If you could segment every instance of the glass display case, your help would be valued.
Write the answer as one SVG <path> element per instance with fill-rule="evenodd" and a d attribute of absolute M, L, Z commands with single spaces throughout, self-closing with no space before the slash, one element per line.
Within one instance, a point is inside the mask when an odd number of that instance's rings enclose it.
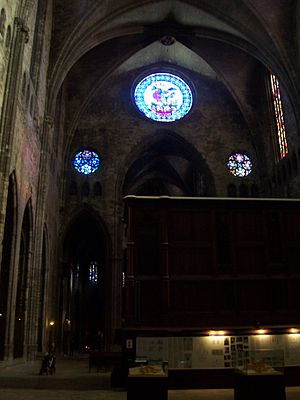
<path fill-rule="evenodd" d="M 148 400 L 168 400 L 168 364 L 166 361 L 149 359 L 146 363 L 142 363 L 138 366 L 129 368 L 127 384 L 127 400 L 135 400 L 139 399 Z"/>
<path fill-rule="evenodd" d="M 129 376 L 167 376 L 168 374 L 168 361 L 164 360 L 155 360 L 144 358 L 136 358 L 134 363 L 129 369 Z"/>
<path fill-rule="evenodd" d="M 235 370 L 234 395 L 235 400 L 261 400 L 269 399 L 276 400 L 285 400 L 284 362 L 284 355 L 283 350 L 258 350 L 254 351 L 244 351 L 237 355 L 238 365 Z"/>
<path fill-rule="evenodd" d="M 254 351 L 241 351 L 234 355 L 236 367 L 240 373 L 248 375 L 278 375 L 283 374 L 284 370 L 284 354 L 283 350 L 256 350 Z"/>

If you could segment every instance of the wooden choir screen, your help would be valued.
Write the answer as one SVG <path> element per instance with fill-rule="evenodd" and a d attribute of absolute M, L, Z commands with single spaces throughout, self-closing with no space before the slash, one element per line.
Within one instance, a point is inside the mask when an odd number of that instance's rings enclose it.
<path fill-rule="evenodd" d="M 127 211 L 127 248 L 128 260 L 126 268 L 126 282 L 124 307 L 126 326 L 167 327 L 193 327 L 252 326 L 256 321 L 277 325 L 298 323 L 298 312 L 300 304 L 300 272 L 299 268 L 300 250 L 300 202 L 291 200 L 194 198 L 142 197 L 128 196 L 124 199 Z"/>

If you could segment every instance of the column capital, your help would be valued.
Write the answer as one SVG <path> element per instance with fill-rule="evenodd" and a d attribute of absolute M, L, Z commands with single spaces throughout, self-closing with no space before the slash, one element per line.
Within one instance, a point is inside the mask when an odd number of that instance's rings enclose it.
<path fill-rule="evenodd" d="M 29 30 L 28 26 L 27 26 L 22 18 L 16 17 L 15 18 L 14 22 L 17 27 L 17 28 L 20 32 L 24 34 L 25 42 L 26 43 L 28 43 L 29 39 Z"/>
<path fill-rule="evenodd" d="M 53 127 L 54 123 L 54 118 L 50 115 L 45 115 L 44 120 L 45 124 L 46 124 L 51 128 Z"/>

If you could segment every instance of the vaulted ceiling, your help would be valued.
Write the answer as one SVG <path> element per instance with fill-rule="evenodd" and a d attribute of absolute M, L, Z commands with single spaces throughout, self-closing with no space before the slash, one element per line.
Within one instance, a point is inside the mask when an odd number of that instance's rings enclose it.
<path fill-rule="evenodd" d="M 258 112 L 264 76 L 263 71 L 268 70 L 274 72 L 282 83 L 287 97 L 291 99 L 291 109 L 300 107 L 300 82 L 296 79 L 299 69 L 299 24 L 300 8 L 298 0 L 165 0 L 159 1 L 121 0 L 117 1 L 77 0 L 66 2 L 55 0 L 49 74 L 49 88 L 48 115 L 60 114 L 57 130 L 65 163 L 77 144 L 84 145 L 86 137 L 90 135 L 88 125 L 95 123 L 102 135 L 112 122 L 108 117 L 110 109 L 112 115 L 116 115 L 117 106 L 112 96 L 121 99 L 124 107 L 120 113 L 127 111 L 130 117 L 130 86 L 143 71 L 159 66 L 171 66 L 200 79 L 199 84 L 207 94 L 211 84 L 218 102 L 223 89 L 225 93 L 224 106 L 232 102 L 232 113 L 237 123 L 236 131 L 240 130 L 242 137 L 248 136 L 250 149 L 256 154 L 256 162 L 262 175 L 268 168 L 265 160 L 268 151 L 265 147 L 261 154 L 255 150 L 261 143 L 263 132 L 262 111 Z M 199 173 L 200 179 L 208 182 L 211 172 L 208 167 L 204 175 L 205 163 L 201 165 L 189 160 L 184 150 L 176 158 L 167 152 L 148 159 L 153 147 L 144 152 L 141 148 L 132 158 L 126 167 L 128 171 L 123 188 L 125 194 L 131 192 L 144 193 L 144 181 L 151 181 L 153 194 L 174 192 L 179 195 L 202 194 L 206 192 L 205 185 L 197 189 L 192 177 Z M 199 107 L 190 121 L 195 124 L 208 118 L 205 112 L 196 119 L 196 112 L 200 112 Z M 228 141 L 245 147 L 240 137 L 234 134 Z M 213 178 L 208 185 L 208 193 L 215 194 Z M 214 144 L 224 146 L 224 154 L 230 150 L 227 142 Z M 209 129 L 197 138 L 201 143 Z M 212 161 L 206 160 L 211 168 Z M 211 97 L 210 106 L 215 101 Z M 98 120 L 93 122 L 94 114 Z M 131 119 L 130 123 L 139 124 Z"/>
<path fill-rule="evenodd" d="M 251 110 L 251 93 L 244 83 L 253 79 L 261 62 L 274 71 L 285 83 L 288 89 L 298 96 L 297 88 L 290 83 L 298 68 L 297 26 L 298 2 L 294 0 L 239 0 L 139 1 L 121 0 L 117 2 L 111 1 L 80 1 L 64 2 L 56 0 L 54 11 L 54 25 L 51 55 L 49 112 L 53 115 L 58 92 L 64 87 L 69 104 L 65 121 L 65 132 L 69 136 L 65 144 L 69 143 L 82 114 L 98 88 L 113 74 L 160 62 L 172 63 L 205 75 L 216 76 L 223 80 L 241 108 L 250 125 L 256 123 L 250 118 Z M 165 36 L 175 37 L 174 46 L 164 46 L 160 40 Z M 238 58 L 240 65 L 235 65 Z"/>

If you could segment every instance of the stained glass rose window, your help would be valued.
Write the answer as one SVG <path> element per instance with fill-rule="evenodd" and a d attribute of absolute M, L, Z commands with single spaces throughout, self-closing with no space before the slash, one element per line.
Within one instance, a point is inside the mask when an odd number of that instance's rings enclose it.
<path fill-rule="evenodd" d="M 98 154 L 92 151 L 88 150 L 84 150 L 77 153 L 73 161 L 74 168 L 80 173 L 83 174 L 87 175 L 93 173 L 99 168 L 100 164 L 100 158 Z"/>
<path fill-rule="evenodd" d="M 235 176 L 240 177 L 244 177 L 250 174 L 252 170 L 252 163 L 250 159 L 246 154 L 238 153 L 234 153 L 229 157 L 228 161 L 227 166 L 230 172 Z"/>
<path fill-rule="evenodd" d="M 169 73 L 155 73 L 145 77 L 136 85 L 134 93 L 134 101 L 139 110 L 147 117 L 155 121 L 164 122 L 171 122 L 183 118 L 191 109 L 193 101 L 193 97 L 191 89 L 187 83 L 184 80 L 177 76 Z"/>

